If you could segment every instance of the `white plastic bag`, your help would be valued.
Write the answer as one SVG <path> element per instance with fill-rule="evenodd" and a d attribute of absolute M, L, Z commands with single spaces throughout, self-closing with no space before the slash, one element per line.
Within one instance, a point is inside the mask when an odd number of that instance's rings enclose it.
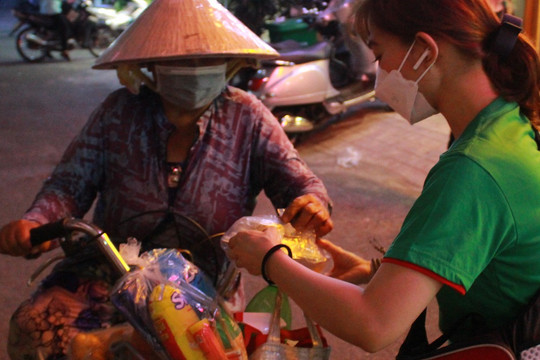
<path fill-rule="evenodd" d="M 281 237 L 281 242 L 289 246 L 293 254 L 293 258 L 302 264 L 315 271 L 324 273 L 332 269 L 333 263 L 331 256 L 317 246 L 316 241 L 316 236 L 314 231 L 308 231 L 302 232 L 296 231 L 292 225 L 283 223 L 279 217 L 275 215 L 267 215 L 265 216 L 251 216 L 243 217 L 236 221 L 222 237 L 221 240 L 223 249 L 227 252 L 229 240 L 239 232 L 249 230 L 257 230 L 261 231 L 269 227 L 276 227 Z"/>

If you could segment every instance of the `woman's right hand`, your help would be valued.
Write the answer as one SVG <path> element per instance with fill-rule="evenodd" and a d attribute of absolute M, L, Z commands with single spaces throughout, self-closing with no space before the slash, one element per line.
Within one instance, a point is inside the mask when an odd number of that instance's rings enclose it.
<path fill-rule="evenodd" d="M 30 230 L 39 226 L 39 223 L 27 220 L 16 220 L 4 226 L 0 231 L 0 253 L 15 256 L 35 255 L 41 252 L 49 250 L 50 246 L 50 241 L 38 247 L 32 247 L 30 240 Z"/>

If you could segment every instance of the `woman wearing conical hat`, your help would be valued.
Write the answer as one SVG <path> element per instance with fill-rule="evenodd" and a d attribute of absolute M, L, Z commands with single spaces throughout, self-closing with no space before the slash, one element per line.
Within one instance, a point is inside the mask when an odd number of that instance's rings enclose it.
<path fill-rule="evenodd" d="M 127 86 L 111 93 L 94 112 L 80 133 L 68 147 L 62 159 L 22 219 L 6 225 L 0 233 L 0 252 L 20 256 L 49 250 L 30 246 L 28 236 L 30 228 L 68 216 L 82 218 L 95 202 L 93 221 L 112 237 L 124 241 L 131 236 L 142 242 L 142 249 L 173 247 L 187 250 L 195 263 L 222 287 L 221 276 L 228 262 L 219 248 L 212 245 L 207 237 L 224 232 L 239 218 L 253 213 L 258 195 L 263 189 L 276 208 L 287 208 L 282 219 L 299 228 L 314 228 L 321 237 L 333 228 L 328 209 L 330 200 L 323 184 L 306 166 L 269 110 L 257 99 L 243 91 L 226 85 L 228 78 L 247 61 L 276 56 L 276 52 L 257 37 L 214 0 L 155 0 L 95 63 L 96 69 L 116 69 L 121 82 Z M 90 261 L 74 266 L 66 262 L 45 281 L 36 295 L 17 310 L 11 321 L 9 352 L 13 359 L 31 358 L 39 348 L 44 358 L 66 353 L 69 340 L 82 329 L 103 328 L 118 320 L 107 298 L 110 286 L 104 279 L 102 267 Z M 233 301 L 238 298 L 228 293 L 231 307 L 242 305 Z M 242 293 L 235 282 L 232 294 Z M 41 315 L 54 312 L 51 317 Z"/>

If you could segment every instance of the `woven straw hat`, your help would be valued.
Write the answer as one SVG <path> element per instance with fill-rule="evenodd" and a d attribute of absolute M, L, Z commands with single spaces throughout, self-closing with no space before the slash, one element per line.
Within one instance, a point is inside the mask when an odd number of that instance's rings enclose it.
<path fill-rule="evenodd" d="M 255 34 L 225 8 L 215 0 L 155 0 L 115 41 L 97 60 L 93 68 L 98 69 L 108 69 L 115 68 L 119 64 L 132 63 L 146 63 L 156 61 L 206 57 L 226 57 L 260 59 L 277 57 L 278 53 Z"/>

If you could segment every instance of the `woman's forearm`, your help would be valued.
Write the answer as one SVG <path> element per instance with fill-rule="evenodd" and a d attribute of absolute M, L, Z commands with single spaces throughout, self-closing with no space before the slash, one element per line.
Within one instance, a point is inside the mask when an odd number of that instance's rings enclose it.
<path fill-rule="evenodd" d="M 368 351 L 376 351 L 380 345 L 380 335 L 372 317 L 373 312 L 368 309 L 363 297 L 363 291 L 360 287 L 319 274 L 290 259 L 285 253 L 279 251 L 269 259 L 266 265 L 266 272 L 269 278 L 277 284 L 280 289 L 290 296 L 305 313 L 316 322 L 335 335 Z"/>

